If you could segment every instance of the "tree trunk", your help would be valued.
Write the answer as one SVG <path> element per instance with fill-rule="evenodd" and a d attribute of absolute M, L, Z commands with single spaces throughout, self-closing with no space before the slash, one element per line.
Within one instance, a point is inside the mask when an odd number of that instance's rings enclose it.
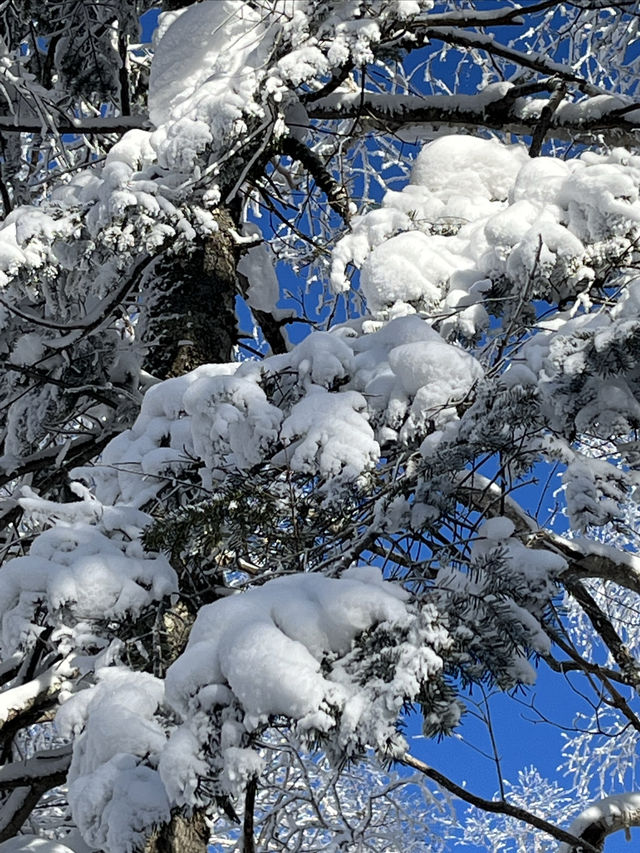
<path fill-rule="evenodd" d="M 179 814 L 174 815 L 170 822 L 158 828 L 149 839 L 145 848 L 145 853 L 206 853 L 208 847 L 210 832 L 203 811 L 196 811 L 189 818 Z"/>
<path fill-rule="evenodd" d="M 234 223 L 229 212 L 222 208 L 215 214 L 220 230 L 210 236 L 203 245 L 191 253 L 165 257 L 158 265 L 151 289 L 144 295 L 149 304 L 144 339 L 149 342 L 149 351 L 144 368 L 161 379 L 184 374 L 202 364 L 230 362 L 237 339 L 235 312 L 237 247 L 231 234 Z"/>

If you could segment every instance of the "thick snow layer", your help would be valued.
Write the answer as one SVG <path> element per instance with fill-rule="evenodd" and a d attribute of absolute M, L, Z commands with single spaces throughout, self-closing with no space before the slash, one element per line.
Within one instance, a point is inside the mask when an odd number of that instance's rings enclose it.
<path fill-rule="evenodd" d="M 468 266 L 471 262 L 462 255 L 453 253 L 448 247 L 445 238 L 427 235 L 419 231 L 408 231 L 391 238 L 373 250 L 362 267 L 361 286 L 371 312 L 378 312 L 388 305 L 393 306 L 400 302 L 411 304 L 421 310 L 426 310 L 439 303 L 443 287 L 455 270 Z"/>
<path fill-rule="evenodd" d="M 230 464 L 241 470 L 247 469 L 262 460 L 269 445 L 276 442 L 282 419 L 282 412 L 269 402 L 264 391 L 257 382 L 259 375 L 252 376 L 226 375 L 199 378 L 186 392 L 184 398 L 184 407 L 191 419 L 194 450 L 210 470 L 229 468 Z"/>
<path fill-rule="evenodd" d="M 68 737 L 75 735 L 73 757 L 68 776 L 70 806 L 76 824 L 88 842 L 98 848 L 106 847 L 111 853 L 136 851 L 152 825 L 169 819 L 170 807 L 165 789 L 156 770 L 144 763 L 148 757 L 157 755 L 165 747 L 166 737 L 154 714 L 163 697 L 163 683 L 151 675 L 133 672 L 122 667 L 106 667 L 97 671 L 97 686 L 79 692 L 67 700 L 58 713 L 56 721 L 61 732 Z"/>
<path fill-rule="evenodd" d="M 168 480 L 181 474 L 194 455 L 193 437 L 191 419 L 184 407 L 185 394 L 190 385 L 203 378 L 231 374 L 238 368 L 237 364 L 203 365 L 184 376 L 172 378 L 151 387 L 145 395 L 138 418 L 130 429 L 123 432 L 110 442 L 103 452 L 98 463 L 90 467 L 76 468 L 71 475 L 89 481 L 98 500 L 105 504 L 122 503 L 137 507 L 143 506 L 155 496 Z"/>
<path fill-rule="evenodd" d="M 237 274 L 246 277 L 249 286 L 246 295 L 247 304 L 255 310 L 274 313 L 280 296 L 278 279 L 274 267 L 273 255 L 265 243 L 251 248 L 239 260 L 237 266 Z"/>
<path fill-rule="evenodd" d="M 337 581 L 313 574 L 275 579 L 262 587 L 201 608 L 192 630 L 187 650 L 168 671 L 166 682 L 167 700 L 181 713 L 186 714 L 201 688 L 213 683 L 227 684 L 241 702 L 247 714 L 259 719 L 273 714 L 284 714 L 294 719 L 300 719 L 317 708 L 332 689 L 323 676 L 319 664 L 330 651 L 341 655 L 348 651 L 355 636 L 374 623 L 382 621 L 405 622 L 408 618 L 404 597 L 393 584 L 380 584 L 378 570 L 370 570 L 374 582 L 346 577 Z"/>
<path fill-rule="evenodd" d="M 264 68 L 270 47 L 266 24 L 259 12 L 240 0 L 205 0 L 173 16 L 168 27 L 161 26 L 162 34 L 156 46 L 149 87 L 149 114 L 151 122 L 158 128 L 151 138 L 161 165 L 180 170 L 189 169 L 197 156 L 211 143 L 218 150 L 233 136 L 237 137 L 247 130 L 246 119 L 248 114 L 259 115 L 262 109 L 253 97 L 264 74 Z"/>
<path fill-rule="evenodd" d="M 122 433 L 106 447 L 98 464 L 72 472 L 92 483 L 94 492 L 101 502 L 126 502 L 138 508 L 153 498 L 166 483 L 184 474 L 198 459 L 204 487 L 230 471 L 244 471 L 261 462 L 341 483 L 352 483 L 372 470 L 380 458 L 380 445 L 391 439 L 412 442 L 420 440 L 436 425 L 440 428 L 457 419 L 456 405 L 462 403 L 483 375 L 481 364 L 459 346 L 447 343 L 427 322 L 416 316 L 404 316 L 383 325 L 363 323 L 311 334 L 286 354 L 265 358 L 262 362 L 203 366 L 184 376 L 156 384 L 146 394 L 139 417 L 131 429 Z"/>
<path fill-rule="evenodd" d="M 353 567 L 337 580 L 313 573 L 277 578 L 260 587 L 201 608 L 192 630 L 187 648 L 166 674 L 166 699 L 185 722 L 171 737 L 158 768 L 173 801 L 192 803 L 206 762 L 204 746 L 212 741 L 219 745 L 213 757 L 221 782 L 229 791 L 255 767 L 256 757 L 247 746 L 248 734 L 263 727 L 272 716 L 282 716 L 293 722 L 300 737 L 332 734 L 348 755 L 368 745 L 384 751 L 402 746 L 394 727 L 404 700 L 418 695 L 421 685 L 442 673 L 441 651 L 448 648 L 449 639 L 434 610 L 416 610 L 399 587 L 383 580 L 377 568 Z M 366 680 L 358 673 L 363 660 L 354 647 L 364 632 L 378 628 L 391 646 L 386 652 L 380 647 L 374 650 Z M 376 675 L 375 659 L 378 652 L 385 661 L 383 678 Z"/>
<path fill-rule="evenodd" d="M 526 298 L 561 300 L 586 289 L 611 253 L 619 253 L 623 244 L 631 249 L 640 234 L 640 158 L 617 149 L 607 155 L 586 154 L 568 163 L 544 156 L 531 161 L 524 146 L 508 146 L 496 141 L 459 135 L 442 137 L 426 145 L 416 159 L 410 184 L 401 191 L 388 191 L 380 208 L 354 219 L 351 232 L 338 243 L 333 254 L 331 285 L 337 292 L 349 287 L 346 268 L 350 263 L 361 270 L 361 286 L 371 312 L 385 318 L 416 311 L 444 314 L 443 331 L 472 337 L 487 326 L 486 312 L 482 308 L 482 294 L 495 282 L 504 291 L 506 283 L 521 298 L 523 281 L 529 282 Z"/>
<path fill-rule="evenodd" d="M 134 853 L 140 849 L 153 826 L 169 821 L 171 814 L 167 795 L 157 771 L 138 763 L 132 755 L 119 754 L 89 776 L 80 777 L 69 785 L 69 798 L 75 822 L 85 839 L 97 849 L 105 849 L 111 852 Z"/>
<path fill-rule="evenodd" d="M 482 378 L 484 373 L 479 363 L 465 351 L 441 340 L 406 344 L 392 349 L 389 354 L 389 363 L 407 395 L 414 398 L 411 407 L 409 419 L 404 429 L 405 434 L 424 431 L 428 421 L 432 421 L 436 427 L 440 427 L 456 413 L 450 407 L 463 402 L 476 382 Z"/>
<path fill-rule="evenodd" d="M 485 198 L 491 201 L 505 201 L 522 165 L 528 162 L 526 148 L 518 146 L 508 146 L 495 140 L 453 135 L 442 137 L 425 146 L 416 159 L 411 176 L 411 184 L 425 189 L 444 200 L 452 191 L 466 199 Z"/>
<path fill-rule="evenodd" d="M 59 519 L 54 527 L 41 533 L 33 542 L 29 554 L 6 562 L 0 577 L 0 610 L 2 651 L 7 655 L 32 644 L 42 628 L 37 626 L 36 614 L 44 604 L 52 627 L 61 629 L 58 639 L 65 648 L 82 648 L 84 641 L 94 644 L 93 629 L 105 620 L 120 620 L 137 615 L 144 608 L 168 595 L 177 588 L 177 577 L 165 558 L 146 555 L 137 536 L 149 518 L 129 507 L 107 507 L 104 521 L 84 518 L 87 512 L 100 512 L 100 504 L 83 501 L 75 504 L 59 505 L 68 519 Z M 26 503 L 46 512 L 33 498 Z M 136 532 L 134 540 L 122 532 Z"/>
<path fill-rule="evenodd" d="M 372 469 L 379 458 L 380 449 L 368 420 L 366 399 L 355 390 L 333 395 L 320 386 L 312 386 L 304 398 L 294 405 L 283 424 L 280 436 L 286 448 L 272 460 L 275 464 L 284 459 L 291 470 L 331 477 L 344 474 L 348 480 L 355 480 L 364 472 Z"/>

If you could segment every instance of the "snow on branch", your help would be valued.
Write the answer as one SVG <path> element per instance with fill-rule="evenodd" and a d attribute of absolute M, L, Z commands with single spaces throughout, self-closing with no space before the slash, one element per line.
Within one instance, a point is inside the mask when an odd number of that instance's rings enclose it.
<path fill-rule="evenodd" d="M 518 87 L 508 83 L 497 83 L 474 95 L 402 95 L 348 92 L 334 93 L 316 101 L 307 108 L 309 117 L 315 119 L 357 119 L 362 127 L 390 132 L 414 126 L 461 128 L 472 132 L 480 127 L 521 135 L 530 135 L 536 132 L 544 119 L 546 135 L 562 140 L 601 138 L 609 144 L 635 146 L 640 128 L 640 106 L 618 97 L 599 94 L 574 102 L 567 99 L 556 105 L 551 115 L 545 113 L 549 100 L 527 98 L 531 90 L 529 85 Z M 553 78 L 545 82 L 536 82 L 534 87 L 537 91 L 554 89 Z"/>
<path fill-rule="evenodd" d="M 578 838 L 574 841 L 565 841 L 559 848 L 558 853 L 580 853 L 583 849 L 600 851 L 604 849 L 605 839 L 610 835 L 621 830 L 628 833 L 631 827 L 640 826 L 640 794 L 632 792 L 607 797 L 590 805 L 575 819 L 569 828 L 569 832 Z"/>

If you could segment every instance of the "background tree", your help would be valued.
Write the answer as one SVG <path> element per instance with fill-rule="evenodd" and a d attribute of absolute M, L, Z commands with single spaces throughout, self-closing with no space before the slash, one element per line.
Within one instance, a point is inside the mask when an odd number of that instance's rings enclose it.
<path fill-rule="evenodd" d="M 407 751 L 399 720 L 410 705 L 420 712 L 426 736 L 448 735 L 457 727 L 475 685 L 511 690 L 534 682 L 533 660 L 559 674 L 580 673 L 595 716 L 567 749 L 571 768 L 602 780 L 601 790 L 579 786 L 581 801 L 608 793 L 609 767 L 623 790 L 633 787 L 639 667 L 634 616 L 640 584 L 636 549 L 640 300 L 637 275 L 640 209 L 637 3 L 435 3 L 428 0 L 337 2 L 266 0 L 166 4 L 151 45 L 138 43 L 137 29 L 148 3 L 2 3 L 0 247 L 2 489 L 2 745 L 0 839 L 16 850 L 22 827 L 60 836 L 75 826 L 63 845 L 110 851 L 203 850 L 224 819 L 241 821 L 236 843 L 243 849 L 349 849 L 411 849 L 415 805 L 394 779 L 363 773 L 352 792 L 348 766 L 375 752 L 378 761 L 402 763 L 434 784 L 418 845 L 443 816 L 440 790 L 576 848 L 600 850 L 606 831 L 638 822 L 637 794 L 607 802 L 572 825 L 560 793 L 557 814 L 543 815 L 513 789 L 494 800 L 478 797 Z M 556 470 L 563 476 L 557 517 L 520 498 L 522 485 Z M 391 816 L 397 829 L 391 842 L 380 835 Z"/>

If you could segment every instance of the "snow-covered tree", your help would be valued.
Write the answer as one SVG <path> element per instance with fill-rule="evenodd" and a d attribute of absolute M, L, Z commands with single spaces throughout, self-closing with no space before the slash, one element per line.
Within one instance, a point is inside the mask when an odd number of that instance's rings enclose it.
<path fill-rule="evenodd" d="M 453 798 L 496 816 L 488 835 L 513 848 L 601 850 L 607 833 L 640 822 L 634 759 L 640 723 L 638 476 L 640 413 L 640 13 L 636 2 L 439 2 L 419 0 L 166 0 L 160 17 L 147 0 L 6 0 L 0 3 L 0 325 L 1 547 L 0 594 L 0 851 L 205 851 L 208 842 L 241 850 L 443 850 L 462 820 L 470 838 L 485 831 Z M 402 726 L 406 712 L 418 713 L 427 738 L 453 734 L 479 685 L 509 691 L 533 685 L 538 667 L 577 678 L 590 710 L 576 707 L 576 735 L 567 741 L 566 766 L 577 778 L 570 794 L 529 771 L 488 800 L 411 754 Z M 552 515 L 549 492 L 530 483 L 560 474 Z M 157 20 L 152 43 L 141 43 L 140 26 Z M 392 763 L 413 776 L 383 772 Z"/>

